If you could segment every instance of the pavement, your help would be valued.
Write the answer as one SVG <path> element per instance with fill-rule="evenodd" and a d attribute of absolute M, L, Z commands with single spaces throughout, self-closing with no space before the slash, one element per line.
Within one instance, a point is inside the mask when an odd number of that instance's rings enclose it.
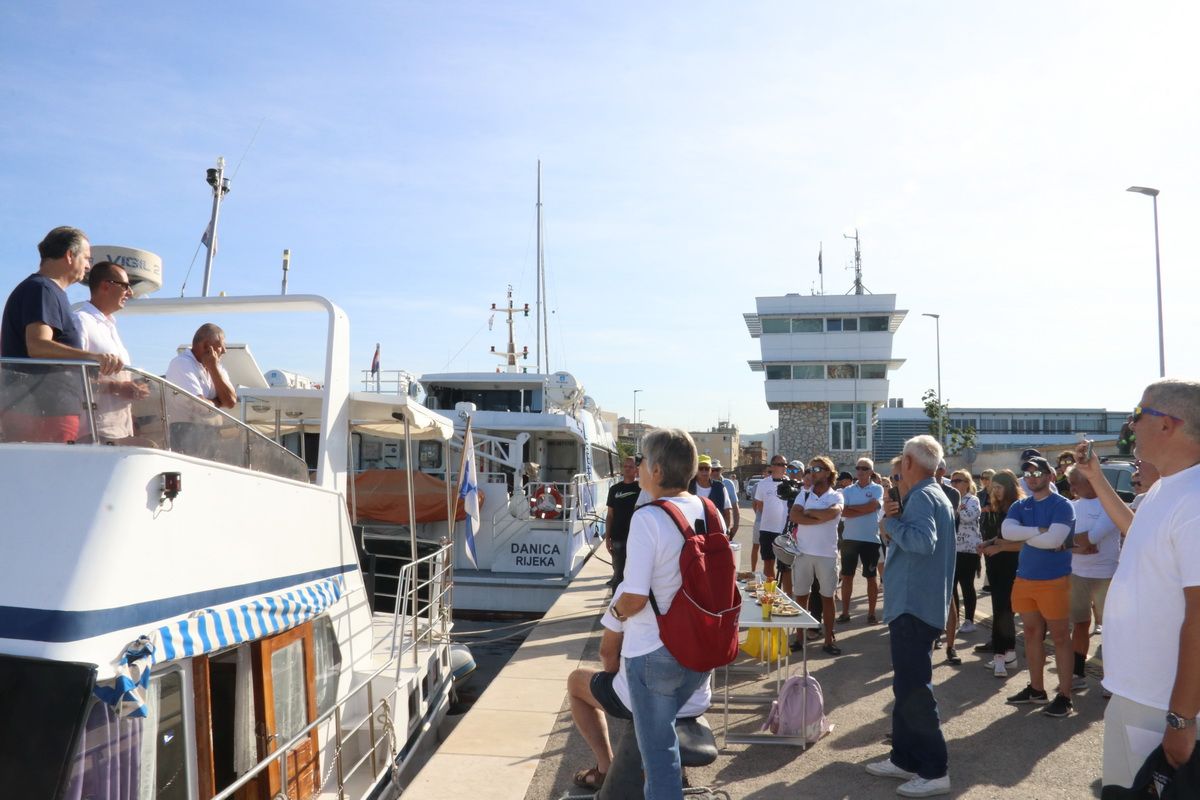
<path fill-rule="evenodd" d="M 550 800 L 584 792 L 571 784 L 574 771 L 595 763 L 586 745 L 573 727 L 565 692 L 565 674 L 576 665 L 598 668 L 599 614 L 607 599 L 606 564 L 594 557 L 564 594 L 562 608 L 554 608 L 481 699 L 483 712 L 472 709 L 435 758 L 441 769 L 427 769 L 412 788 L 412 796 L 447 796 L 449 789 L 465 790 L 468 795 L 500 799 Z M 957 667 L 946 664 L 944 650 L 934 650 L 934 689 L 950 754 L 951 798 L 1099 798 L 1104 704 L 1100 693 L 1098 661 L 1089 662 L 1089 688 L 1075 695 L 1076 713 L 1062 720 L 1043 716 L 1040 706 L 1010 706 L 1004 700 L 1027 684 L 1022 643 L 1018 643 L 1019 660 L 1006 679 L 996 679 L 985 660 L 971 650 L 990 635 L 990 598 L 984 594 L 978 603 L 975 633 L 960 637 L 956 647 L 964 662 Z M 892 798 L 898 781 L 867 776 L 863 766 L 889 755 L 883 737 L 890 732 L 891 674 L 887 626 L 866 624 L 865 580 L 857 576 L 849 624 L 836 626 L 841 656 L 830 657 L 810 647 L 809 668 L 823 688 L 826 713 L 835 730 L 808 750 L 778 745 L 729 745 L 711 766 L 687 770 L 691 786 L 708 786 L 728 798 Z M 765 719 L 771 700 L 757 699 L 731 707 L 731 730 L 755 731 Z M 735 541 L 742 542 L 742 569 L 748 569 L 752 511 L 742 508 L 742 527 Z M 721 739 L 721 681 L 718 673 L 714 687 L 716 701 L 706 716 Z M 774 682 L 742 679 L 735 693 L 773 692 Z M 628 724 L 609 720 L 614 744 Z M 1047 685 L 1056 685 L 1055 671 L 1047 668 Z M 524 696 L 499 697 L 513 690 Z M 797 656 L 791 668 L 800 670 Z"/>

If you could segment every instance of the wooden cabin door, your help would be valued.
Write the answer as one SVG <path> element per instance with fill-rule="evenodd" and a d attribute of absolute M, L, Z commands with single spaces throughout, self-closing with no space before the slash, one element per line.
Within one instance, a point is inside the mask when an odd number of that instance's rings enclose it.
<path fill-rule="evenodd" d="M 255 664 L 263 691 L 256 693 L 258 717 L 262 732 L 263 756 L 273 753 L 281 746 L 296 736 L 305 726 L 316 718 L 315 657 L 311 622 L 307 622 L 291 630 L 257 643 Z M 314 728 L 307 737 L 286 754 L 287 797 L 305 800 L 316 794 L 320 780 L 318 731 Z M 268 771 L 268 796 L 273 797 L 285 789 L 279 765 L 276 760 Z"/>

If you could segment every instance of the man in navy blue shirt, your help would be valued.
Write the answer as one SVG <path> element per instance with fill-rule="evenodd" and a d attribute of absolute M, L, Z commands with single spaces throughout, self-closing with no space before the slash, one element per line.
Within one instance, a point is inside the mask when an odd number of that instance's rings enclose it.
<path fill-rule="evenodd" d="M 0 324 L 0 356 L 9 358 L 93 361 L 99 363 L 101 375 L 117 373 L 124 366 L 116 355 L 105 353 L 91 353 L 84 350 L 78 320 L 72 312 L 65 291 L 68 286 L 83 279 L 91 265 L 91 247 L 86 235 L 78 229 L 64 226 L 51 230 L 38 246 L 40 258 L 39 270 L 19 283 L 7 299 Z M 78 436 L 82 391 L 78 379 L 48 367 L 35 373 L 50 380 L 30 381 L 29 391 L 22 393 L 24 400 L 4 413 L 3 434 L 6 441 L 73 441 Z M 34 372 L 16 370 L 7 380 L 20 380 Z"/>
<path fill-rule="evenodd" d="M 1048 628 L 1055 647 L 1055 660 L 1059 678 L 1058 694 L 1043 713 L 1055 717 L 1066 717 L 1074 709 L 1071 697 L 1073 662 L 1070 625 L 1070 593 L 1071 553 L 1069 549 L 1075 526 L 1074 508 L 1069 501 L 1052 491 L 1055 475 L 1048 461 L 1039 455 L 1022 460 L 1022 475 L 1032 494 L 1011 505 L 1001 530 L 1004 541 L 1020 545 L 1018 569 L 1011 596 L 1013 611 L 1020 613 L 1024 627 L 1026 656 L 1030 674 L 1030 683 L 1023 691 L 1007 699 L 1012 704 L 1044 704 L 1050 701 L 1044 687 L 1045 633 Z"/>

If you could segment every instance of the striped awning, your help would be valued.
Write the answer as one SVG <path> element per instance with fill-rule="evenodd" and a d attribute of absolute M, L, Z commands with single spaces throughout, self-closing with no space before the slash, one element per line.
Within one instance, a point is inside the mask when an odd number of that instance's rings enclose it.
<path fill-rule="evenodd" d="M 200 610 L 161 626 L 128 645 L 114 663 L 116 677 L 109 681 L 97 683 L 94 692 L 98 698 L 114 707 L 120 716 L 146 717 L 145 692 L 153 665 L 178 659 L 201 655 L 285 631 L 316 617 L 336 602 L 345 590 L 344 578 L 339 575 L 302 585 L 285 592 L 263 595 L 218 608 Z"/>

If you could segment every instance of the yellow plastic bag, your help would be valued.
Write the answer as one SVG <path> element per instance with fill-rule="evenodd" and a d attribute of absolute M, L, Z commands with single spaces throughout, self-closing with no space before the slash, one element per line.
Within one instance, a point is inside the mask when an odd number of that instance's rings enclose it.
<path fill-rule="evenodd" d="M 773 661 L 781 659 L 790 654 L 790 645 L 787 630 L 782 628 L 751 628 L 748 633 L 746 641 L 740 645 L 740 649 L 749 656 L 764 661 Z"/>

